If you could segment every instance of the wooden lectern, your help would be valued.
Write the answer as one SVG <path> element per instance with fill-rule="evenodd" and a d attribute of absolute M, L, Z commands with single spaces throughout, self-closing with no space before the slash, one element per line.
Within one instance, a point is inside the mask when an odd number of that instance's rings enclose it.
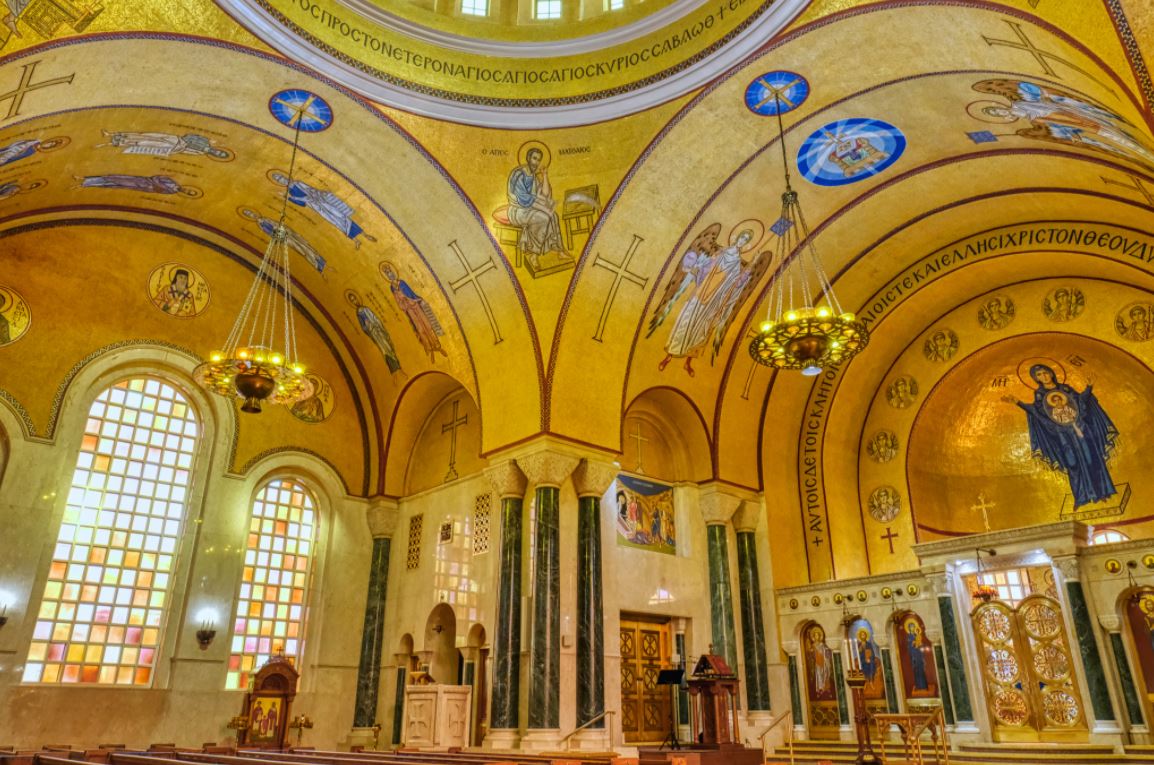
<path fill-rule="evenodd" d="M 238 721 L 238 746 L 261 748 L 283 749 L 290 715 L 290 708 L 297 691 L 299 674 L 290 661 L 282 654 L 276 654 L 259 669 L 253 680 L 252 689 L 245 695 L 244 710 Z"/>
<path fill-rule="evenodd" d="M 738 719 L 738 679 L 723 657 L 712 654 L 703 654 L 696 663 L 691 677 L 688 681 L 693 735 L 695 746 L 709 748 L 724 748 L 741 746 Z"/>

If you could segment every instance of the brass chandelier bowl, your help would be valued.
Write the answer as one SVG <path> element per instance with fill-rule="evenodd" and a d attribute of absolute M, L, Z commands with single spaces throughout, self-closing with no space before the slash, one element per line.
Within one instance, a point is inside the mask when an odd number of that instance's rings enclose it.
<path fill-rule="evenodd" d="M 823 368 L 837 365 L 862 350 L 869 341 L 869 333 L 864 324 L 851 313 L 836 314 L 825 305 L 817 308 L 807 307 L 784 312 L 778 320 L 768 320 L 762 323 L 757 334 L 750 343 L 750 355 L 759 363 L 775 369 L 796 369 L 808 376 L 819 375 Z"/>
<path fill-rule="evenodd" d="M 213 352 L 208 360 L 194 369 L 194 378 L 198 384 L 218 395 L 243 398 L 241 410 L 247 413 L 260 413 L 262 402 L 289 406 L 311 396 L 315 390 L 313 384 L 304 374 L 304 367 L 299 364 L 286 365 L 284 354 L 271 349 L 242 347 L 226 357 L 223 352 Z"/>

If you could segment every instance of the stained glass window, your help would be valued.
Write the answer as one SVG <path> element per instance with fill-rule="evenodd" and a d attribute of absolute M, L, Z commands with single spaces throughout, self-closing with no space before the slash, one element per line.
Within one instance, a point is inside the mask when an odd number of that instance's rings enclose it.
<path fill-rule="evenodd" d="M 244 565 L 239 594 L 226 681 L 226 689 L 248 688 L 250 676 L 274 655 L 281 653 L 293 661 L 301 655 L 304 633 L 311 556 L 316 526 L 316 512 L 312 495 L 302 484 L 290 479 L 278 479 L 265 484 L 254 501 L 248 531 Z"/>
<path fill-rule="evenodd" d="M 154 378 L 134 378 L 117 383 L 101 393 L 90 408 L 23 675 L 23 682 L 104 684 L 149 686 L 153 678 L 184 516 L 199 429 L 196 413 L 181 392 Z"/>
<path fill-rule="evenodd" d="M 452 524 L 453 532 L 450 542 L 438 545 L 435 552 L 434 599 L 438 602 L 447 603 L 452 606 L 459 620 L 466 620 L 471 624 L 478 620 L 478 609 L 481 592 L 480 583 L 472 573 L 472 530 L 469 517 L 450 519 L 445 522 Z"/>

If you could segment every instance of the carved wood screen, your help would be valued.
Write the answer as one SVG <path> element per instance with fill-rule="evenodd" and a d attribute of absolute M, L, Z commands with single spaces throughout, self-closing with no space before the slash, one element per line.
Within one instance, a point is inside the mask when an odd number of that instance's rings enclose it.
<path fill-rule="evenodd" d="M 1026 598 L 1015 608 L 999 600 L 979 605 L 971 616 L 993 735 L 995 741 L 1084 741 L 1089 737 L 1083 704 L 1074 674 L 1075 668 L 1059 602 L 1045 595 L 1035 594 Z"/>

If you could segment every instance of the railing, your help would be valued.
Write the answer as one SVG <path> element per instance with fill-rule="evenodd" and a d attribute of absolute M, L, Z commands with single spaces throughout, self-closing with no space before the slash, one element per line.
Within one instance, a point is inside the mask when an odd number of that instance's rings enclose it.
<path fill-rule="evenodd" d="M 905 758 L 909 762 L 915 765 L 925 764 L 922 736 L 928 731 L 930 735 L 930 749 L 934 762 L 940 765 L 949 765 L 949 748 L 942 706 L 937 706 L 931 711 L 900 714 L 872 714 L 879 736 L 882 760 L 886 761 L 885 742 L 891 726 L 897 726 L 901 734 Z"/>
<path fill-rule="evenodd" d="M 788 748 L 789 760 L 790 765 L 794 764 L 793 735 L 793 713 L 791 709 L 784 712 L 772 722 L 758 737 L 763 754 L 762 758 L 763 762 L 767 759 L 765 749 L 765 739 L 767 735 L 781 724 L 784 720 L 790 720 L 791 724 L 786 729 L 786 743 Z"/>
<path fill-rule="evenodd" d="M 568 750 L 568 742 L 574 735 L 608 716 L 610 718 L 608 727 L 609 739 L 609 748 L 612 749 L 614 745 L 613 727 L 613 723 L 616 710 L 605 710 L 576 728 L 572 731 L 563 737 L 559 743 Z"/>

